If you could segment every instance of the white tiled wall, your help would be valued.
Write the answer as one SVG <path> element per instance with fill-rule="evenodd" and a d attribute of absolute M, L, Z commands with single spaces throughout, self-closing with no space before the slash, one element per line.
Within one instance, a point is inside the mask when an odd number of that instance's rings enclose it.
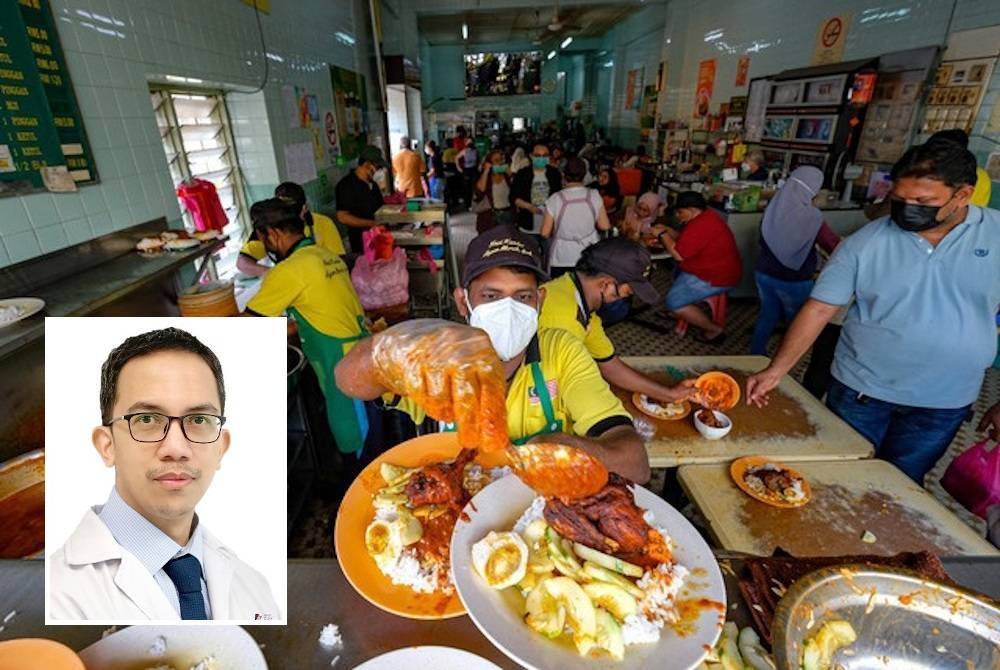
<path fill-rule="evenodd" d="M 611 140 L 619 145 L 633 147 L 639 144 L 639 111 L 635 109 L 624 109 L 626 99 L 627 71 L 642 68 L 644 76 L 642 88 L 650 84 L 655 84 L 660 59 L 667 5 L 660 4 L 647 7 L 625 20 L 609 32 L 605 41 L 609 59 L 613 60 L 611 95 L 608 99 L 608 112 L 607 123 Z M 604 125 L 604 120 L 600 120 L 598 125 Z M 639 94 L 641 104 L 642 89 Z"/>
<path fill-rule="evenodd" d="M 253 8 L 237 0 L 172 0 L 52 0 L 53 10 L 101 180 L 97 185 L 83 187 L 77 194 L 39 194 L 16 198 L 0 198 L 0 267 L 161 216 L 176 222 L 180 216 L 149 100 L 147 78 L 167 75 L 194 78 L 226 87 L 256 88 L 263 78 L 264 62 Z M 281 104 L 280 88 L 284 83 L 304 87 L 317 95 L 321 108 L 332 105 L 328 65 L 334 64 L 365 74 L 370 96 L 376 88 L 369 69 L 368 0 L 296 0 L 271 3 L 271 14 L 260 16 L 270 61 L 268 83 L 262 94 L 251 96 L 232 95 L 230 109 L 248 184 L 273 187 L 284 172 L 283 145 L 311 139 L 309 130 L 289 128 Z M 340 172 L 328 166 L 327 179 L 334 180 Z"/>

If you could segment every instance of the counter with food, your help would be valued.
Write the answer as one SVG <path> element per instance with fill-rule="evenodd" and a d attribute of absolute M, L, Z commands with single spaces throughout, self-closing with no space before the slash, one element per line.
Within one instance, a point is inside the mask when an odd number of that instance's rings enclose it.
<path fill-rule="evenodd" d="M 724 414 L 730 424 L 725 434 L 707 433 L 695 423 L 700 411 L 682 412 L 669 416 L 656 416 L 629 392 L 615 388 L 616 393 L 633 416 L 636 427 L 645 440 L 652 467 L 667 467 L 696 463 L 723 463 L 747 455 L 765 455 L 781 460 L 852 460 L 868 458 L 874 453 L 871 444 L 810 394 L 796 380 L 786 376 L 772 395 L 770 403 L 762 408 L 749 406 L 739 398 Z M 694 377 L 711 370 L 723 371 L 734 379 L 738 390 L 744 387 L 747 376 L 766 367 L 768 358 L 760 356 L 705 356 L 699 357 L 626 357 L 624 361 L 638 370 L 671 385 L 684 378 Z"/>
<path fill-rule="evenodd" d="M 350 668 L 391 650 L 430 645 L 441 645 L 469 651 L 503 668 L 518 668 L 481 633 L 468 616 L 422 621 L 395 616 L 372 605 L 353 590 L 335 560 L 290 560 L 288 571 L 289 601 L 292 605 L 288 626 L 245 626 L 258 645 L 269 667 L 276 670 L 283 668 Z M 36 636 L 56 639 L 79 651 L 101 639 L 108 626 L 44 626 L 42 594 L 44 590 L 44 573 L 42 561 L 0 561 L 0 591 L 5 595 L 0 614 L 0 641 Z M 811 560 L 796 567 L 795 559 L 755 559 L 745 563 L 743 555 L 715 553 L 723 575 L 729 606 L 725 617 L 742 629 L 750 626 L 756 611 L 758 617 L 768 609 L 762 592 L 752 596 L 751 605 L 743 598 L 740 582 L 761 581 L 758 591 L 775 588 L 779 594 L 803 573 L 824 565 Z M 945 574 L 960 585 L 994 598 L 1000 598 L 1000 558 L 946 557 L 942 559 Z M 144 653 L 160 635 L 154 626 L 143 631 L 148 640 Z M 919 567 L 912 557 L 898 560 L 905 569 Z M 204 653 L 214 653 L 213 639 L 205 637 Z M 215 627 L 197 627 L 187 631 L 227 630 Z M 136 661 L 150 661 L 145 655 Z"/>

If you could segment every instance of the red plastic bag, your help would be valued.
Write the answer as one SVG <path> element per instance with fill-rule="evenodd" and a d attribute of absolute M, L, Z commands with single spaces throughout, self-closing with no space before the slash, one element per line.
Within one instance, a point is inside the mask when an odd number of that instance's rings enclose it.
<path fill-rule="evenodd" d="M 396 248 L 387 259 L 370 259 L 367 254 L 358 257 L 351 272 L 351 279 L 363 307 L 368 311 L 407 303 L 409 299 L 408 286 L 407 257 L 402 248 Z"/>
<path fill-rule="evenodd" d="M 364 256 L 370 261 L 389 259 L 393 256 L 393 251 L 395 247 L 395 240 L 393 236 L 387 229 L 382 226 L 376 226 L 366 230 L 362 233 L 363 249 Z"/>
<path fill-rule="evenodd" d="M 948 467 L 941 479 L 942 487 L 965 507 L 978 516 L 985 519 L 987 508 L 993 505 L 1000 505 L 1000 447 L 1000 443 L 995 443 L 992 449 L 988 448 L 989 440 L 983 440 L 956 457 Z"/>

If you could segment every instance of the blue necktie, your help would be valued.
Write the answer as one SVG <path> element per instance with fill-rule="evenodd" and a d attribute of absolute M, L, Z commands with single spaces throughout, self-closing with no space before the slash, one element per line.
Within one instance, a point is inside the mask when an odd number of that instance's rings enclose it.
<path fill-rule="evenodd" d="M 197 558 L 189 553 L 180 557 L 170 560 L 163 568 L 177 589 L 181 616 L 182 620 L 207 620 L 204 598 L 202 594 L 201 583 L 201 565 Z"/>

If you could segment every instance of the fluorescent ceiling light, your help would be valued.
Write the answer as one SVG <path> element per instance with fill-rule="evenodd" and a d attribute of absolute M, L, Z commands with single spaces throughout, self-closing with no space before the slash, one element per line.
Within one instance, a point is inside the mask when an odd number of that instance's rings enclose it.
<path fill-rule="evenodd" d="M 573 37 L 572 36 L 568 36 L 561 44 L 561 48 L 565 48 L 569 46 L 572 42 L 573 41 Z"/>
<path fill-rule="evenodd" d="M 463 40 L 467 40 L 469 31 L 468 28 L 468 24 L 464 22 L 463 21 L 462 28 L 462 34 Z"/>
<path fill-rule="evenodd" d="M 553 50 L 549 52 L 546 59 L 549 60 L 550 60 L 555 57 L 557 51 Z"/>
<path fill-rule="evenodd" d="M 355 45 L 356 39 L 351 35 L 341 31 L 336 31 L 334 34 L 337 40 L 348 45 Z"/>

